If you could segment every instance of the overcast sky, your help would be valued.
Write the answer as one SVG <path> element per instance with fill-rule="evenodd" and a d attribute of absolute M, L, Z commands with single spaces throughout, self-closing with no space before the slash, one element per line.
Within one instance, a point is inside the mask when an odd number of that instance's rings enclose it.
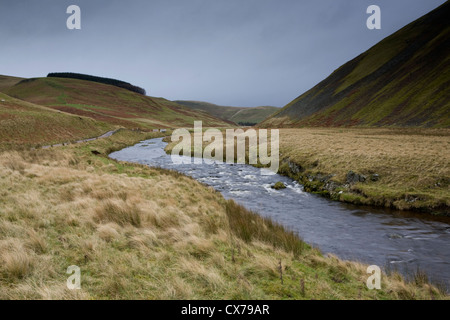
<path fill-rule="evenodd" d="M 201 100 L 223 105 L 246 106 L 272 105 L 281 107 L 318 83 L 341 65 L 369 48 L 385 37 L 440 5 L 445 0 L 174 0 L 130 0 L 126 1 L 108 0 L 0 0 L 0 74 L 28 77 L 41 77 L 50 72 L 76 72 L 120 79 L 145 88 L 148 95 L 170 99 Z M 370 30 L 366 28 L 367 7 L 373 4 L 381 7 L 381 30 Z M 81 7 L 81 30 L 68 30 L 66 9 L 71 3 Z"/>

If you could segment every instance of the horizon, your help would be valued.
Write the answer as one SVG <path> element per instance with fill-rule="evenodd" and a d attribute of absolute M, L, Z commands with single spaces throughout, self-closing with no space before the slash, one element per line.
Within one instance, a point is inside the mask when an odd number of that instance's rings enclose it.
<path fill-rule="evenodd" d="M 248 0 L 244 2 L 233 1 L 212 3 L 200 0 L 166 2 L 162 1 L 122 3 L 118 1 L 90 3 L 86 0 L 53 2 L 46 0 L 38 3 L 19 1 L 8 5 L 8 11 L 3 8 L 0 23 L 0 37 L 3 43 L 2 59 L 4 63 L 1 74 L 26 78 L 43 77 L 52 72 L 73 72 L 117 79 L 144 88 L 149 96 L 160 97 L 170 100 L 201 101 L 223 106 L 247 107 L 270 106 L 282 107 L 317 84 L 342 65 L 365 51 L 386 37 L 439 6 L 446 1 L 436 0 L 418 3 L 402 0 L 391 3 L 387 0 L 377 1 L 382 13 L 382 30 L 368 30 L 365 24 L 368 17 L 366 10 L 371 1 L 340 1 L 323 0 L 319 2 L 301 3 L 294 1 L 273 2 Z M 69 30 L 65 27 L 68 15 L 65 10 L 71 3 L 81 7 L 81 30 Z M 119 40 L 123 45 L 117 46 Z"/>

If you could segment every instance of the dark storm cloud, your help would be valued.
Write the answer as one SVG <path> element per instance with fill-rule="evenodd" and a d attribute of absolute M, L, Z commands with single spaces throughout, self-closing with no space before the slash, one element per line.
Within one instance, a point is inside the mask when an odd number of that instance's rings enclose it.
<path fill-rule="evenodd" d="M 149 94 L 170 99 L 191 99 L 208 101 L 220 104 L 245 106 L 268 105 L 282 106 L 319 82 L 342 64 L 369 48 L 388 35 L 445 2 L 441 0 L 414 1 L 408 0 L 291 0 L 136 0 L 132 1 L 76 0 L 7 1 L 1 0 L 0 7 L 1 74 L 29 77 L 43 76 L 52 71 L 71 71 L 118 78 L 145 88 Z M 368 30 L 366 26 L 366 8 L 372 4 L 380 5 L 382 13 L 382 30 Z M 71 3 L 81 7 L 81 30 L 67 30 L 66 25 L 66 9 Z"/>

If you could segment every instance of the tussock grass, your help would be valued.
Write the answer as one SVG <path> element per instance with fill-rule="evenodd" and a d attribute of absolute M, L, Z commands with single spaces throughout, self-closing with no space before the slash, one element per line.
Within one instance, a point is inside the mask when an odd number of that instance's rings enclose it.
<path fill-rule="evenodd" d="M 1 265 L 0 269 L 3 277 L 14 280 L 21 279 L 25 277 L 31 273 L 33 269 L 34 264 L 34 260 L 32 254 L 25 249 L 20 242 L 16 241 L 12 241 L 7 244 L 3 244 L 0 248 L 0 255 Z"/>
<path fill-rule="evenodd" d="M 232 232 L 237 236 L 246 242 L 250 243 L 255 240 L 265 242 L 272 245 L 277 248 L 280 248 L 292 253 L 296 257 L 300 256 L 307 245 L 302 241 L 296 233 L 287 230 L 282 226 L 249 210 L 233 201 L 230 200 L 226 202 L 226 211 Z"/>
<path fill-rule="evenodd" d="M 110 148 L 118 148 L 148 138 L 147 134 L 125 131 L 105 140 L 53 149 L 0 153 L 0 299 L 305 299 L 395 299 L 399 298 L 434 299 L 448 298 L 437 289 L 424 281 L 409 283 L 400 278 L 383 275 L 382 291 L 369 291 L 365 286 L 366 275 L 365 265 L 322 256 L 317 250 L 306 245 L 294 234 L 230 201 L 226 201 L 220 194 L 190 178 L 172 171 L 118 162 L 107 158 L 106 151 Z M 72 264 L 81 268 L 81 290 L 66 289 L 67 269 Z M 10 168 L 11 157 L 23 164 L 23 171 Z M 94 155 L 91 150 L 97 150 L 99 154 Z"/>
<path fill-rule="evenodd" d="M 47 252 L 48 250 L 48 244 L 44 236 L 40 234 L 32 229 L 31 228 L 28 232 L 28 240 L 26 243 L 27 247 L 28 247 L 36 253 L 39 254 L 43 254 Z"/>
<path fill-rule="evenodd" d="M 122 226 L 130 224 L 136 227 L 141 227 L 141 217 L 142 213 L 136 205 L 132 204 L 123 201 L 113 201 L 109 200 L 104 202 L 100 208 L 96 210 L 96 218 L 101 222 L 114 222 Z"/>
<path fill-rule="evenodd" d="M 119 226 L 112 223 L 109 223 L 105 225 L 100 225 L 97 229 L 97 231 L 99 238 L 107 242 L 110 242 L 116 239 L 120 236 L 119 232 L 117 231 L 120 227 Z"/>

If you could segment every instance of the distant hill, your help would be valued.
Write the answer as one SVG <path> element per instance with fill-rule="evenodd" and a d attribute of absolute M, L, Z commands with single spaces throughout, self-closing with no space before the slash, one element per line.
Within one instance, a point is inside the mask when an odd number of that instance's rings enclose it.
<path fill-rule="evenodd" d="M 0 75 L 0 92 L 4 91 L 5 90 L 23 80 L 24 80 L 24 78 L 9 76 L 4 75 Z"/>
<path fill-rule="evenodd" d="M 241 107 L 221 106 L 214 104 L 206 102 L 198 101 L 193 101 L 177 100 L 176 103 L 183 105 L 189 108 L 198 110 L 202 110 L 212 115 L 221 119 L 228 120 L 240 125 L 254 125 L 262 121 L 280 109 L 272 106 L 248 107 Z"/>
<path fill-rule="evenodd" d="M 115 86 L 138 93 L 144 95 L 147 93 L 144 89 L 123 81 L 114 79 L 95 76 L 83 74 L 66 72 L 67 73 L 50 73 L 46 76 L 49 77 L 64 78 L 77 79 L 90 81 L 107 84 Z"/>
<path fill-rule="evenodd" d="M 202 120 L 205 126 L 214 126 L 219 127 L 230 126 L 230 124 L 206 113 L 193 110 L 162 98 L 157 98 L 146 96 L 118 87 L 101 83 L 77 79 L 49 77 L 51 78 L 35 78 L 23 80 L 10 87 L 2 90 L 7 95 L 39 105 L 45 106 L 69 113 L 87 117 L 114 125 L 118 125 L 130 128 L 157 128 L 192 127 L 195 120 Z"/>
<path fill-rule="evenodd" d="M 407 127 L 411 126 L 432 127 L 450 127 L 450 1 L 391 35 L 335 71 L 327 78 L 294 100 L 260 125 L 262 127 L 338 126 L 392 126 Z"/>

